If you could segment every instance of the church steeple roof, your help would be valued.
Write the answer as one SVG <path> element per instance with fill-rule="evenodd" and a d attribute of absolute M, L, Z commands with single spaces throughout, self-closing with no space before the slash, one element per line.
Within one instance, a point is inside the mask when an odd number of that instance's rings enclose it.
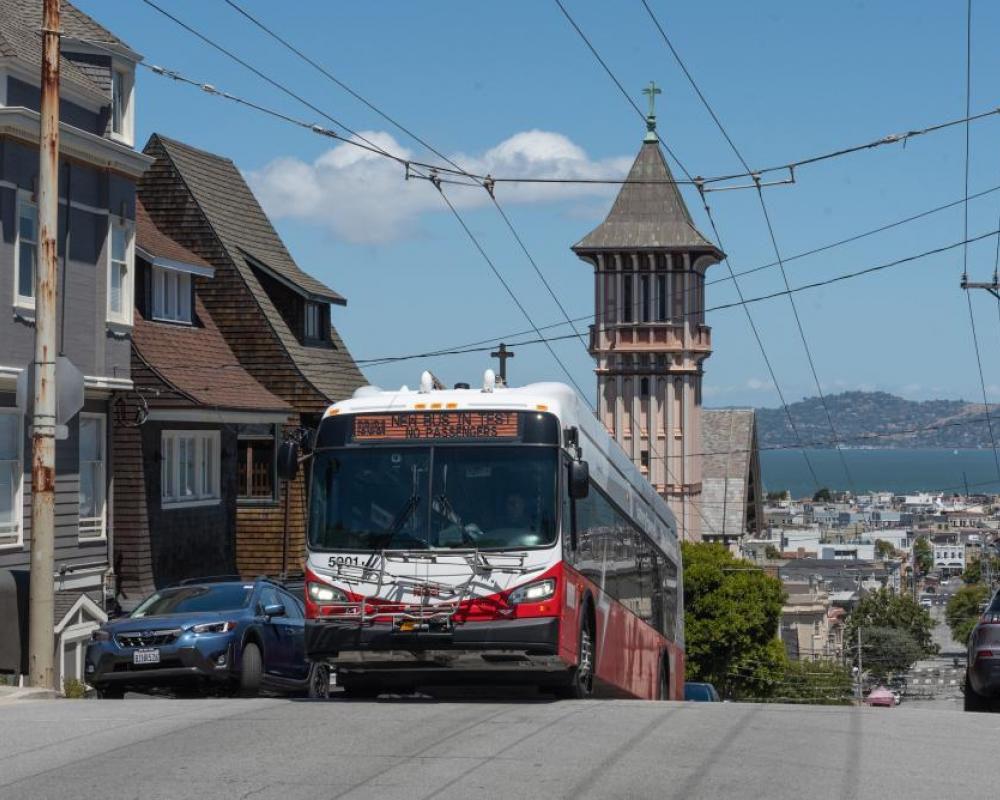
<path fill-rule="evenodd" d="M 606 219 L 572 248 L 578 255 L 588 251 L 607 250 L 699 250 L 711 252 L 721 258 L 722 252 L 696 229 L 656 139 L 647 136 Z"/>

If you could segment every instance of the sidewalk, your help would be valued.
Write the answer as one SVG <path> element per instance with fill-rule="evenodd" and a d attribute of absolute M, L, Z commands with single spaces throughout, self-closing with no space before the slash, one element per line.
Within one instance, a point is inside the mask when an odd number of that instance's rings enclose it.
<path fill-rule="evenodd" d="M 0 706 L 10 703 L 22 700 L 44 700 L 55 699 L 60 696 L 56 691 L 48 689 L 0 685 Z"/>

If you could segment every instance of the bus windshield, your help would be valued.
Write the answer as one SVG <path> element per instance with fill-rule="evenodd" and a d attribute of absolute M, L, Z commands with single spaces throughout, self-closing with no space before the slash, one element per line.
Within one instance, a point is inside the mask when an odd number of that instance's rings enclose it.
<path fill-rule="evenodd" d="M 311 548 L 327 550 L 442 549 L 503 549 L 546 546 L 555 543 L 558 449 L 519 445 L 479 447 L 459 446 L 339 448 L 317 452 L 314 456 L 309 539 Z"/>

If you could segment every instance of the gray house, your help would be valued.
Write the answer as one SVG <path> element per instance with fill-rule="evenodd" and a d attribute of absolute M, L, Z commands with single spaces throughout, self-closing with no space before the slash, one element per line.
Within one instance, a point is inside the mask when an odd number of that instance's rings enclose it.
<path fill-rule="evenodd" d="M 114 535 L 111 431 L 120 399 L 132 390 L 130 358 L 134 286 L 135 183 L 152 160 L 134 150 L 134 68 L 140 56 L 86 15 L 64 2 L 62 8 L 61 106 L 58 251 L 58 349 L 85 377 L 85 405 L 68 423 L 68 435 L 57 443 L 55 575 L 57 672 L 60 680 L 82 677 L 82 653 L 91 631 L 103 619 L 104 587 Z M 26 577 L 30 558 L 30 422 L 16 405 L 15 387 L 18 376 L 33 358 L 34 318 L 34 277 L 38 252 L 37 195 L 42 4 L 33 0 L 0 0 L 0 309 L 8 309 L 0 317 L 0 574 L 0 613 L 16 606 L 24 626 Z M 0 671 L 23 672 L 24 653 L 9 638 L 0 640 Z M 20 585 L 22 601 L 3 596 L 4 586 Z"/>

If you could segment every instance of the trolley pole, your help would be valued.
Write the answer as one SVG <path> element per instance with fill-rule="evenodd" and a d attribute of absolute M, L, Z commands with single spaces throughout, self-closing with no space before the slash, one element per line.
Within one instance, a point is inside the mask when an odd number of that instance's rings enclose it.
<path fill-rule="evenodd" d="M 36 264 L 35 297 L 34 404 L 32 422 L 32 485 L 29 619 L 29 681 L 32 686 L 54 689 L 54 527 L 56 388 L 55 384 L 56 332 L 58 178 L 59 136 L 59 58 L 60 0 L 43 0 L 39 178 L 38 183 L 39 256 Z"/>

